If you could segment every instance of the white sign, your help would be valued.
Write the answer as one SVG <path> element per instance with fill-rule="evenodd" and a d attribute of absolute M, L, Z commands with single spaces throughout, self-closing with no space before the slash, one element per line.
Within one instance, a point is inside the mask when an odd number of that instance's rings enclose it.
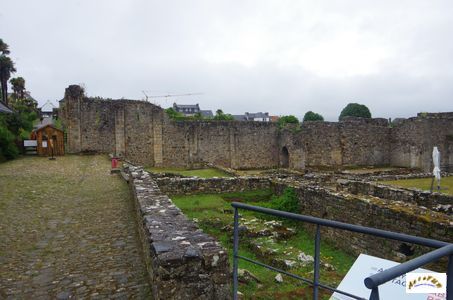
<path fill-rule="evenodd" d="M 363 254 L 359 256 L 340 284 L 336 289 L 367 299 L 370 297 L 371 290 L 366 287 L 364 283 L 364 279 L 370 276 L 400 264 L 396 262 Z M 446 300 L 446 294 L 430 294 L 426 293 L 412 294 L 406 292 L 406 275 L 403 275 L 379 286 L 379 295 L 381 300 L 392 300 L 397 299 L 406 300 Z M 329 298 L 332 300 L 354 300 L 350 297 L 336 292 Z M 419 268 L 410 273 L 421 273 L 432 272 L 428 270 Z"/>
<path fill-rule="evenodd" d="M 42 146 L 43 148 L 47 148 L 47 141 L 42 141 Z"/>
<path fill-rule="evenodd" d="M 24 147 L 36 147 L 37 145 L 37 140 L 24 140 Z"/>

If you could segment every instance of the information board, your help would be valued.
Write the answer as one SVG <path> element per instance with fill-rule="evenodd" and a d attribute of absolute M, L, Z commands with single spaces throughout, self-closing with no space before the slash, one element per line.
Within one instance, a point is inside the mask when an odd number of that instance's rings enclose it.
<path fill-rule="evenodd" d="M 24 147 L 36 147 L 37 145 L 37 140 L 24 140 Z"/>

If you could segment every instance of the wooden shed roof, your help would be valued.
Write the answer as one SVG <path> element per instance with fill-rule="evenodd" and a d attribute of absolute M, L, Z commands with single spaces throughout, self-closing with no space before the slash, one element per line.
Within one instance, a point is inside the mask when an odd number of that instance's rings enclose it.
<path fill-rule="evenodd" d="M 37 132 L 43 130 L 45 128 L 50 127 L 54 129 L 55 130 L 59 131 L 63 133 L 63 130 L 59 129 L 53 125 L 51 124 L 48 124 L 41 126 L 33 130 L 33 132 Z"/>

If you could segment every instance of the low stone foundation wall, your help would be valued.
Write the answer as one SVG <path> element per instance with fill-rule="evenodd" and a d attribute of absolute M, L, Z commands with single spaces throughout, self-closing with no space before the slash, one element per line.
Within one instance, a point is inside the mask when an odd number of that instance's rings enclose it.
<path fill-rule="evenodd" d="M 424 191 L 413 189 L 398 188 L 372 182 L 366 182 L 343 180 L 338 180 L 338 187 L 340 190 L 344 190 L 356 195 L 367 195 L 395 201 L 409 202 L 432 209 L 439 210 L 439 205 L 444 206 L 453 205 L 453 197 L 445 194 L 424 192 Z"/>
<path fill-rule="evenodd" d="M 139 227 L 145 258 L 153 292 L 154 299 L 230 299 L 232 294 L 230 288 L 230 273 L 227 252 L 215 239 L 204 233 L 178 209 L 166 195 L 162 193 L 154 180 L 142 168 L 126 165 L 124 170 L 128 175 L 129 182 L 135 202 L 138 216 Z"/>
<path fill-rule="evenodd" d="M 198 178 L 194 177 L 188 178 L 168 178 L 156 178 L 155 180 L 162 192 L 168 194 L 185 194 L 208 193 L 219 193 L 240 192 L 261 189 L 270 189 L 270 180 L 266 177 L 244 177 L 222 178 Z"/>
<path fill-rule="evenodd" d="M 335 192 L 318 187 L 295 185 L 281 181 L 273 181 L 272 186 L 275 193 L 281 193 L 286 187 L 291 186 L 295 189 L 299 199 L 301 214 L 307 215 L 391 231 L 451 242 L 453 241 L 453 220 L 445 214 L 440 213 L 409 203 L 398 201 L 388 201 L 381 199 L 369 197 L 360 197 L 342 192 Z M 322 236 L 340 248 L 355 255 L 366 253 L 389 259 L 403 261 L 408 257 L 412 258 L 433 249 L 417 246 L 405 245 L 401 242 L 341 230 L 322 227 Z M 307 224 L 307 229 L 314 230 L 314 226 Z"/>

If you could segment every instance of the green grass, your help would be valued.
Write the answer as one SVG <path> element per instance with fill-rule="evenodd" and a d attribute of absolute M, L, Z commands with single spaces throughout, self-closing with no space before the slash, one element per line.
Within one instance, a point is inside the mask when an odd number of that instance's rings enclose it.
<path fill-rule="evenodd" d="M 229 175 L 219 170 L 214 168 L 194 169 L 193 170 L 176 168 L 164 168 L 148 167 L 150 168 L 146 168 L 146 170 L 151 172 L 158 173 L 168 173 L 177 174 L 185 176 L 196 176 L 202 178 L 225 177 L 232 177 Z"/>
<path fill-rule="evenodd" d="M 272 195 L 271 190 L 260 190 L 241 193 L 215 194 L 181 195 L 173 196 L 172 200 L 188 217 L 194 219 L 205 232 L 217 238 L 228 251 L 232 267 L 232 237 L 233 211 L 230 202 L 235 201 L 249 203 L 259 206 L 270 206 Z M 278 284 L 274 279 L 277 273 L 239 259 L 239 268 L 248 270 L 261 280 L 261 284 L 254 283 L 244 284 L 240 283 L 239 289 L 247 298 L 266 299 L 291 299 L 295 297 L 305 299 L 311 299 L 312 291 L 308 286 L 286 276 L 283 276 L 285 282 Z M 271 257 L 264 257 L 253 251 L 252 243 L 267 239 L 262 237 L 254 238 L 240 236 L 240 255 L 272 265 L 272 258 L 297 260 L 295 256 L 301 251 L 314 256 L 314 236 L 303 229 L 301 225 L 293 222 L 283 221 L 284 226 L 296 229 L 296 234 L 288 239 L 272 241 L 272 249 L 276 249 L 276 254 Z M 337 286 L 355 259 L 322 240 L 321 242 L 321 260 L 334 266 L 336 271 L 321 270 L 321 281 L 330 285 Z M 262 222 L 275 219 L 274 217 L 241 210 L 240 224 L 244 224 L 258 218 Z M 291 272 L 310 279 L 313 277 L 313 265 L 301 266 L 288 270 Z M 322 298 L 328 299 L 331 294 L 325 293 Z M 285 252 L 295 255 L 290 257 Z"/>
<path fill-rule="evenodd" d="M 415 179 L 406 179 L 390 181 L 381 181 L 380 183 L 391 185 L 404 188 L 415 188 L 423 190 L 430 190 L 431 186 L 432 178 L 419 178 Z M 453 176 L 445 177 L 441 178 L 441 192 L 449 195 L 453 195 Z M 436 180 L 434 183 L 435 190 L 437 186 Z"/>

